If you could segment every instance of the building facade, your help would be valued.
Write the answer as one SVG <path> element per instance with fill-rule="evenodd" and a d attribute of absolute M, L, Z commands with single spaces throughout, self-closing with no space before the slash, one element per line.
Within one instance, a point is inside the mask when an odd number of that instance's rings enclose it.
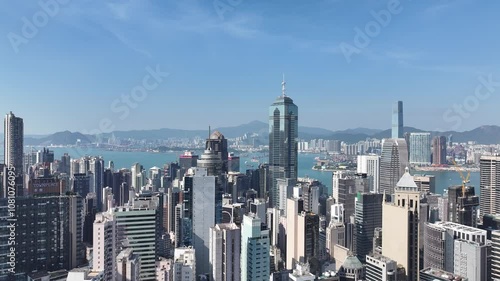
<path fill-rule="evenodd" d="M 382 153 L 380 161 L 380 193 L 393 194 L 395 186 L 399 180 L 405 172 L 405 168 L 409 166 L 408 155 L 408 147 L 406 141 L 403 139 L 384 139 L 382 146 Z"/>
<path fill-rule="evenodd" d="M 419 280 L 419 270 L 420 250 L 419 236 L 420 228 L 419 219 L 420 191 L 414 181 L 412 176 L 407 171 L 396 185 L 394 197 L 392 202 L 385 202 L 383 205 L 383 219 L 382 226 L 383 230 L 382 245 L 382 252 L 384 256 L 394 260 L 405 268 L 409 280 Z"/>
<path fill-rule="evenodd" d="M 226 224 L 218 224 L 211 228 L 210 229 L 210 255 L 211 277 L 212 281 L 239 281 L 241 277 L 241 269 L 240 265 L 241 257 L 240 253 L 241 243 L 241 230 L 235 223 L 230 223 Z"/>
<path fill-rule="evenodd" d="M 268 281 L 270 274 L 270 261 L 269 254 L 270 250 L 269 241 L 269 230 L 262 225 L 262 220 L 251 213 L 244 216 L 241 233 L 241 281 Z"/>
<path fill-rule="evenodd" d="M 432 164 L 436 165 L 440 165 L 447 164 L 447 138 L 444 136 L 437 136 L 433 138 L 432 145 Z"/>
<path fill-rule="evenodd" d="M 367 255 L 372 251 L 374 232 L 376 228 L 382 227 L 382 212 L 383 194 L 358 193 L 356 200 L 355 215 L 355 241 L 354 252 L 360 261 L 364 262 Z"/>
<path fill-rule="evenodd" d="M 282 95 L 276 99 L 269 109 L 269 168 L 271 185 L 270 196 L 270 207 L 274 207 L 279 200 L 276 180 L 282 178 L 297 178 L 298 164 L 298 148 L 297 144 L 298 140 L 298 107 L 294 104 L 292 99 L 286 95 L 285 81 L 282 82 Z"/>
<path fill-rule="evenodd" d="M 411 133 L 410 136 L 409 146 L 410 148 L 409 154 L 411 155 L 409 160 L 410 164 L 419 165 L 431 165 L 431 137 L 430 133 Z"/>
<path fill-rule="evenodd" d="M 487 214 L 500 214 L 500 156 L 482 156 L 480 160 L 480 218 Z"/>

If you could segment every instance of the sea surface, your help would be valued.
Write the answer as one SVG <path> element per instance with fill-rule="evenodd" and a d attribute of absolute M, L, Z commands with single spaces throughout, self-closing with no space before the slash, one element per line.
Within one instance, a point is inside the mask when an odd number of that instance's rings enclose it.
<path fill-rule="evenodd" d="M 137 162 L 144 166 L 145 169 L 149 169 L 155 166 L 160 167 L 167 163 L 177 161 L 182 152 L 169 152 L 163 153 L 141 152 L 133 152 L 111 151 L 96 149 L 81 151 L 75 148 L 67 147 L 69 148 L 49 148 L 55 152 L 55 159 L 60 159 L 64 153 L 70 154 L 72 158 L 79 158 L 85 155 L 96 156 L 102 156 L 108 166 L 108 161 L 114 161 L 115 169 L 126 168 L 130 168 L 133 164 Z M 316 157 L 321 156 L 318 154 L 299 154 L 298 172 L 300 177 L 308 177 L 316 179 L 322 182 L 328 189 L 328 193 L 332 194 L 332 172 L 312 170 Z M 452 171 L 437 171 L 424 173 L 428 175 L 434 175 L 436 178 L 436 193 L 442 194 L 445 189 L 452 185 L 460 185 L 462 181 L 458 172 Z M 261 153 L 254 153 L 247 155 L 242 155 L 240 162 L 240 168 L 243 173 L 248 169 L 257 168 L 259 164 L 267 162 L 267 157 Z M 470 185 L 475 186 L 476 194 L 479 194 L 479 172 L 472 172 L 470 180 Z M 202 151 L 194 151 L 199 155 Z M 425 172 L 414 172 L 420 174 Z"/>

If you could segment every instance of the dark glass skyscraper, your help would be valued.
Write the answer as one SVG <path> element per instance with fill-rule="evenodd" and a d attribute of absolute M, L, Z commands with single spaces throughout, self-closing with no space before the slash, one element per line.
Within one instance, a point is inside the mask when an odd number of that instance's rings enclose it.
<path fill-rule="evenodd" d="M 399 101 L 394 104 L 392 115 L 392 138 L 394 139 L 403 138 L 403 101 Z"/>
<path fill-rule="evenodd" d="M 6 115 L 4 125 L 4 162 L 6 166 L 14 167 L 18 176 L 23 174 L 23 168 L 24 128 L 24 123 L 22 118 L 17 117 L 11 112 Z"/>
<path fill-rule="evenodd" d="M 294 104 L 292 99 L 286 95 L 286 84 L 283 78 L 282 87 L 282 95 L 276 99 L 269 109 L 269 168 L 271 185 L 270 196 L 270 207 L 276 206 L 278 202 L 277 179 L 282 178 L 297 178 L 297 156 L 298 152 L 297 148 L 298 130 L 298 107 Z"/>

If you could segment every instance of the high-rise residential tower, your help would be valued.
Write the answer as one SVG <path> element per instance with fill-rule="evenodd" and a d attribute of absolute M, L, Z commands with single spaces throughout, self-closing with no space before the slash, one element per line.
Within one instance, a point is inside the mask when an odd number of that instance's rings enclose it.
<path fill-rule="evenodd" d="M 409 166 L 408 155 L 408 149 L 406 141 L 403 139 L 384 139 L 382 145 L 382 153 L 380 161 L 380 193 L 386 192 L 388 194 L 394 193 L 394 188 L 399 180 L 403 175 L 405 173 L 405 169 Z"/>
<path fill-rule="evenodd" d="M 14 167 L 17 175 L 23 175 L 23 169 L 24 127 L 24 123 L 22 118 L 17 117 L 11 112 L 6 115 L 4 125 L 4 162 L 6 166 Z"/>
<path fill-rule="evenodd" d="M 4 122 L 4 162 L 5 166 L 2 166 L 2 171 L 4 178 L 0 180 L 1 182 L 7 183 L 7 176 L 13 172 L 15 172 L 16 177 L 15 182 L 15 196 L 22 196 L 24 183 L 23 163 L 24 157 L 23 149 L 24 139 L 24 126 L 23 119 L 15 116 L 11 111 L 10 113 L 6 115 Z M 5 185 L 2 192 L 0 192 L 0 197 L 7 198 L 9 193 L 12 197 L 12 190 L 8 190 L 7 184 L 4 184 Z"/>
<path fill-rule="evenodd" d="M 444 136 L 437 136 L 433 138 L 432 145 L 432 164 L 439 165 L 445 164 L 447 163 L 446 159 L 447 153 L 447 138 Z"/>
<path fill-rule="evenodd" d="M 410 163 L 418 165 L 431 165 L 431 138 L 430 133 L 410 133 L 410 150 L 409 155 L 410 153 Z"/>
<path fill-rule="evenodd" d="M 480 162 L 480 218 L 487 214 L 500 214 L 500 156 L 482 156 Z"/>
<path fill-rule="evenodd" d="M 210 255 L 211 277 L 215 281 L 239 281 L 241 276 L 240 267 L 241 230 L 235 223 L 228 223 L 226 224 L 218 224 L 214 227 L 210 228 Z"/>
<path fill-rule="evenodd" d="M 392 138 L 395 139 L 403 138 L 403 133 L 404 135 L 403 128 L 403 101 L 399 101 L 394 104 L 392 114 Z"/>
<path fill-rule="evenodd" d="M 244 215 L 241 233 L 241 281 L 265 281 L 269 280 L 270 272 L 270 259 L 269 255 L 270 249 L 269 234 L 269 230 L 262 225 L 262 220 L 251 213 Z"/>
<path fill-rule="evenodd" d="M 294 104 L 292 99 L 286 95 L 286 84 L 283 78 L 282 87 L 282 93 L 269 108 L 269 167 L 271 184 L 270 195 L 270 206 L 273 207 L 278 204 L 278 200 L 277 179 L 292 178 L 297 178 L 298 160 L 298 149 L 297 145 L 298 137 L 298 107 Z"/>

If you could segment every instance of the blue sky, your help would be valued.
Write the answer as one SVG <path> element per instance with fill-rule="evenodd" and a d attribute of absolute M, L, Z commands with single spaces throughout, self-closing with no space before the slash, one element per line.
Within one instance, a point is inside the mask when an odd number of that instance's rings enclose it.
<path fill-rule="evenodd" d="M 147 129 L 164 127 L 195 129 L 242 124 L 254 120 L 266 120 L 268 107 L 280 93 L 282 73 L 286 75 L 288 93 L 299 107 L 300 125 L 321 127 L 334 130 L 358 127 L 390 128 L 392 102 L 403 99 L 405 106 L 405 125 L 431 130 L 465 130 L 488 124 L 500 125 L 497 109 L 500 101 L 500 88 L 496 85 L 480 100 L 473 97 L 481 77 L 491 76 L 493 81 L 500 81 L 499 39 L 498 35 L 500 2 L 463 0 L 435 1 L 418 1 L 400 0 L 397 13 L 391 14 L 391 20 L 370 38 L 368 43 L 347 61 L 340 47 L 342 43 L 355 46 L 355 27 L 364 30 L 374 18 L 373 14 L 388 10 L 389 1 L 318 0 L 314 1 L 280 0 L 200 0 L 166 1 L 120 0 L 111 1 L 61 0 L 57 10 L 30 39 L 23 35 L 23 16 L 30 21 L 43 10 L 37 1 L 14 1 L 0 0 L 0 92 L 3 98 L 0 104 L 0 113 L 11 111 L 25 118 L 26 133 L 43 134 L 67 129 L 88 132 L 98 128 L 102 119 L 109 120 L 115 129 Z M 143 78 L 148 74 L 147 67 L 158 68 L 170 75 L 147 93 L 147 97 L 130 108 L 130 114 L 121 115 L 110 109 L 113 102 L 142 84 Z M 462 116 L 455 110 L 454 106 L 469 102 L 469 107 Z M 13 35 L 24 40 L 14 48 L 12 42 Z M 228 8 L 223 13 L 213 6 Z M 56 0 L 40 0 L 44 3 Z"/>

